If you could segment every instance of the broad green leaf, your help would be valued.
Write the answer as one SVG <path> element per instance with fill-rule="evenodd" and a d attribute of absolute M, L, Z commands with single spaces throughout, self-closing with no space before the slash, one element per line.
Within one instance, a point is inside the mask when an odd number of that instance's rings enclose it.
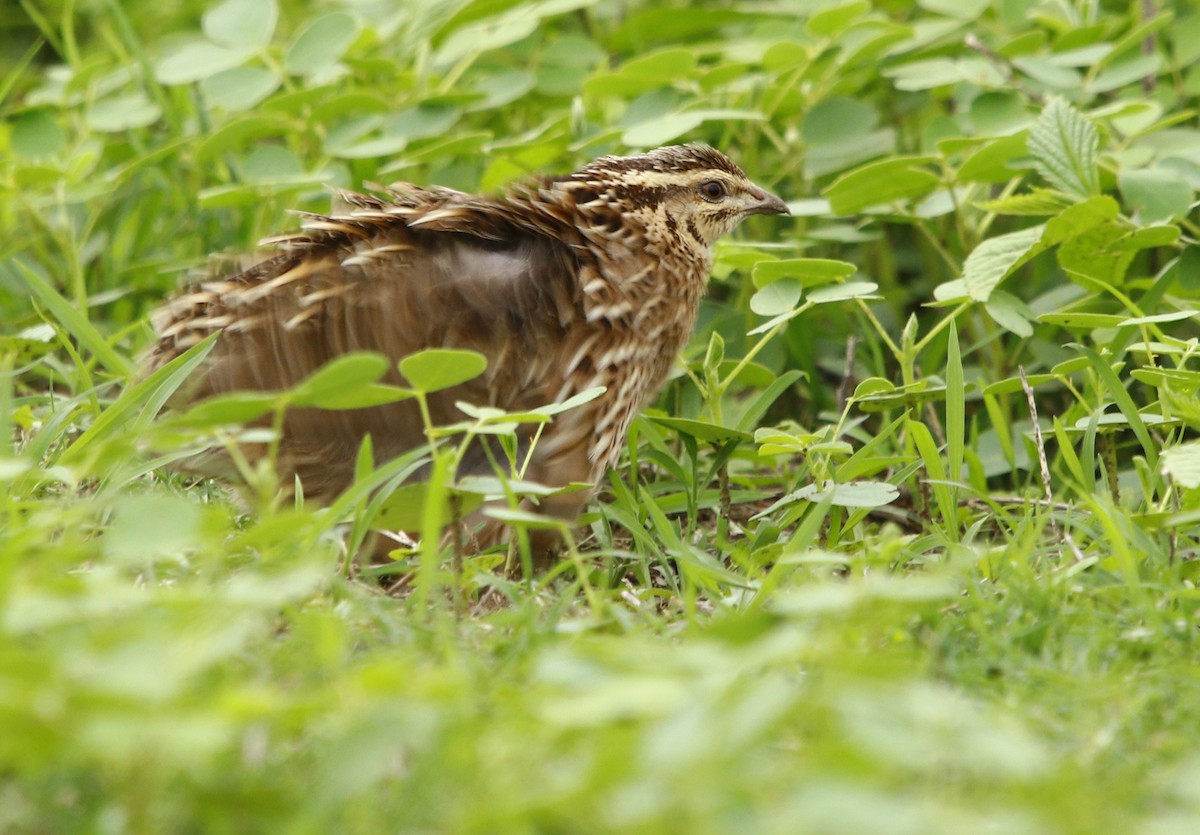
<path fill-rule="evenodd" d="M 662 115 L 640 123 L 624 132 L 621 142 L 632 147 L 654 147 L 665 144 L 694 130 L 706 121 L 713 120 L 728 122 L 741 120 L 760 121 L 764 119 L 763 114 L 755 111 L 745 110 L 698 109 Z"/>
<path fill-rule="evenodd" d="M 101 132 L 116 132 L 143 127 L 154 123 L 161 117 L 161 110 L 158 105 L 150 101 L 143 92 L 139 91 L 106 98 L 97 102 L 87 111 L 86 118 L 89 128 Z"/>
<path fill-rule="evenodd" d="M 1023 131 L 987 142 L 968 157 L 958 169 L 956 179 L 961 182 L 972 182 L 995 183 L 1005 182 L 1019 173 L 1008 166 L 1009 162 L 1027 153 L 1027 136 Z"/>
<path fill-rule="evenodd" d="M 803 294 L 803 285 L 795 279 L 785 278 L 767 285 L 753 294 L 749 302 L 749 306 L 754 313 L 764 316 L 777 316 L 794 309 L 799 302 Z"/>
<path fill-rule="evenodd" d="M 918 0 L 918 5 L 932 12 L 966 21 L 975 20 L 991 5 L 991 0 Z"/>
<path fill-rule="evenodd" d="M 201 80 L 200 88 L 208 102 L 214 106 L 231 111 L 246 110 L 258 104 L 277 89 L 282 83 L 280 78 L 272 71 L 259 67 L 239 66 Z"/>
<path fill-rule="evenodd" d="M 751 278 L 754 286 L 761 289 L 772 283 L 785 279 L 795 280 L 801 287 L 808 289 L 848 278 L 857 271 L 857 267 L 849 262 L 826 259 L 807 258 L 773 261 L 761 261 L 754 265 Z"/>
<path fill-rule="evenodd" d="M 11 147 L 16 154 L 30 159 L 55 155 L 66 145 L 66 134 L 48 110 L 36 109 L 21 114 L 11 120 Z"/>
<path fill-rule="evenodd" d="M 475 351 L 454 349 L 429 349 L 403 358 L 399 363 L 399 369 L 415 390 L 427 393 L 452 387 L 472 379 L 483 373 L 487 365 L 486 356 Z"/>
<path fill-rule="evenodd" d="M 1031 56 L 1019 56 L 1013 59 L 1013 66 L 1033 79 L 1055 90 L 1076 92 L 1082 85 L 1082 76 L 1077 70 L 1060 66 L 1048 60 Z"/>
<path fill-rule="evenodd" d="M 359 397 L 360 390 L 382 377 L 388 368 L 388 360 L 380 354 L 365 352 L 352 352 L 333 359 L 298 383 L 287 395 L 288 405 L 332 409 L 358 407 L 344 404 Z"/>
<path fill-rule="evenodd" d="M 1077 110 L 1060 98 L 1053 98 L 1035 122 L 1029 136 L 1028 146 L 1038 171 L 1052 186 L 1067 193 L 1083 199 L 1099 193 L 1099 171 L 1097 159 L 1099 137 L 1095 126 Z"/>
<path fill-rule="evenodd" d="M 976 301 L 987 301 L 995 288 L 1005 278 L 1044 249 L 1041 240 L 1045 227 L 1040 225 L 1034 227 L 986 239 L 969 255 L 964 264 L 963 277 L 969 296 Z"/>
<path fill-rule="evenodd" d="M 401 485 L 382 503 L 370 525 L 377 530 L 396 530 L 416 532 L 421 530 L 429 496 L 429 484 L 423 482 Z M 438 500 L 448 504 L 453 494 L 460 518 L 467 516 L 483 505 L 485 496 L 475 491 L 458 491 L 451 486 L 438 493 Z"/>
<path fill-rule="evenodd" d="M 1119 327 L 1124 321 L 1124 317 L 1118 315 L 1081 312 L 1061 312 L 1038 315 L 1037 321 L 1071 329 L 1083 329 L 1088 330 L 1098 328 Z"/>
<path fill-rule="evenodd" d="M 1127 227 L 1119 223 L 1113 222 L 1096 225 L 1075 235 L 1060 245 L 1056 254 L 1059 264 L 1072 276 L 1079 275 L 1108 284 L 1116 285 L 1123 281 L 1127 269 L 1136 254 L 1135 250 L 1121 249 L 1117 245 L 1127 234 Z"/>
<path fill-rule="evenodd" d="M 833 213 L 841 215 L 855 214 L 870 207 L 885 206 L 898 202 L 907 201 L 922 197 L 934 190 L 940 183 L 940 178 L 923 166 L 936 158 L 929 156 L 909 156 L 889 159 L 867 164 L 841 176 L 822 193 L 829 199 Z"/>
<path fill-rule="evenodd" d="M 42 323 L 24 329 L 16 335 L 0 335 L 0 357 L 11 356 L 15 366 L 23 365 L 54 350 L 57 345 L 54 326 Z"/>
<path fill-rule="evenodd" d="M 1061 243 L 1103 223 L 1116 219 L 1119 213 L 1119 207 L 1114 199 L 1106 195 L 1100 195 L 1068 207 L 1046 223 L 1042 241 L 1045 245 L 1049 246 Z"/>
<path fill-rule="evenodd" d="M 1144 78 L 1156 76 L 1163 63 L 1161 55 L 1156 52 L 1143 55 L 1138 55 L 1106 68 L 1086 84 L 1086 88 L 1090 94 L 1101 94 L 1113 91 L 1139 81 Z"/>
<path fill-rule="evenodd" d="M 1125 200 L 1143 222 L 1149 224 L 1176 219 L 1187 215 L 1195 198 L 1193 188 L 1174 171 L 1160 168 L 1149 168 L 1137 170 L 1123 170 L 1119 176 L 1120 190 Z"/>
<path fill-rule="evenodd" d="M 187 84 L 207 78 L 242 64 L 248 59 L 248 53 L 242 49 L 233 49 L 206 41 L 196 41 L 178 48 L 155 64 L 155 77 L 161 83 L 167 85 Z"/>
<path fill-rule="evenodd" d="M 896 139 L 894 130 L 890 128 L 877 128 L 878 114 L 869 104 L 847 97 L 833 97 L 819 102 L 808 112 L 801 129 L 805 147 L 804 166 L 806 178 L 813 179 L 842 171 L 852 166 L 890 153 L 895 149 Z"/>
<path fill-rule="evenodd" d="M 344 12 L 335 12 L 313 19 L 299 33 L 284 56 L 284 70 L 293 75 L 313 76 L 326 71 L 339 61 L 357 35 L 358 25 L 353 16 Z"/>
<path fill-rule="evenodd" d="M 819 287 L 811 291 L 808 296 L 808 300 L 814 304 L 821 304 L 844 301 L 854 299 L 865 299 L 874 298 L 878 287 L 877 283 L 866 281 L 858 281 Z"/>
<path fill-rule="evenodd" d="M 1138 228 L 1120 238 L 1113 243 L 1111 248 L 1116 252 L 1133 251 L 1161 247 L 1172 246 L 1178 241 L 1181 235 L 1180 227 L 1173 225 L 1161 225 Z"/>
<path fill-rule="evenodd" d="M 202 27 L 206 36 L 218 45 L 234 49 L 253 51 L 262 49 L 268 45 L 274 31 L 278 15 L 276 0 L 226 0 L 205 13 L 202 19 Z"/>
<path fill-rule="evenodd" d="M 716 443 L 721 443 L 735 439 L 746 443 L 752 440 L 752 435 L 747 432 L 734 428 L 698 420 L 669 417 L 651 416 L 649 419 L 656 424 L 666 427 L 674 431 L 694 438 L 701 441 Z"/>
<path fill-rule="evenodd" d="M 870 10 L 870 3 L 865 0 L 848 0 L 850 1 L 831 5 L 811 15 L 806 25 L 806 29 L 811 35 L 821 38 L 832 38 L 842 33 L 860 18 Z"/>
<path fill-rule="evenodd" d="M 696 68 L 698 59 L 694 50 L 682 48 L 668 48 L 626 61 L 616 72 L 601 72 L 588 79 L 584 85 L 584 91 L 590 95 L 630 97 L 670 84 L 679 79 L 690 75 Z"/>
<path fill-rule="evenodd" d="M 1047 216 L 1057 214 L 1072 204 L 1059 193 L 1044 189 L 1034 189 L 1033 191 L 994 200 L 979 201 L 976 205 L 983 210 L 997 214 L 1021 216 Z"/>
<path fill-rule="evenodd" d="M 1001 290 L 994 290 L 985 304 L 986 311 L 995 321 L 1007 330 L 1024 338 L 1032 336 L 1033 330 L 1030 320 L 1034 317 L 1032 311 L 1020 299 Z"/>
<path fill-rule="evenodd" d="M 889 504 L 899 498 L 899 488 L 887 482 L 861 481 L 841 484 L 827 483 L 819 488 L 813 483 L 793 492 L 790 496 L 793 500 L 804 500 L 812 502 L 821 502 L 828 497 L 831 504 L 842 507 L 863 508 L 874 508 Z"/>
<path fill-rule="evenodd" d="M 113 509 L 113 521 L 104 534 L 101 544 L 105 557 L 121 563 L 150 560 L 195 547 L 201 521 L 201 507 L 198 503 L 165 493 L 146 493 L 118 498 Z"/>
<path fill-rule="evenodd" d="M 177 423 L 198 428 L 206 428 L 230 424 L 239 424 L 248 423 L 270 412 L 283 397 L 277 393 L 249 392 L 236 392 L 207 399 L 202 401 L 174 419 Z"/>
<path fill-rule="evenodd" d="M 1200 442 L 1193 441 L 1172 447 L 1163 451 L 1161 460 L 1163 469 L 1177 484 L 1189 489 L 1200 487 Z"/>

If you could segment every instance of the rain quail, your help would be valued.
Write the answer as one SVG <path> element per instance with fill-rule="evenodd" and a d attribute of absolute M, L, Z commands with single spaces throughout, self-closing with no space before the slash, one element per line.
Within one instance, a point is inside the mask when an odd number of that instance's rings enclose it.
<path fill-rule="evenodd" d="M 184 396 L 190 400 L 241 390 L 272 391 L 293 385 L 334 357 L 350 351 L 378 351 L 394 361 L 425 348 L 469 348 L 487 356 L 487 370 L 477 379 L 429 396 L 432 421 L 444 425 L 464 419 L 456 400 L 518 412 L 558 402 L 596 386 L 606 387 L 603 396 L 556 416 L 535 444 L 526 478 L 553 487 L 575 481 L 594 483 L 617 461 L 630 421 L 658 390 L 692 332 L 711 269 L 713 244 L 750 214 L 787 214 L 785 202 L 752 183 L 735 163 L 711 147 L 684 144 L 626 157 L 602 156 L 574 173 L 533 181 L 494 198 L 404 184 L 389 187 L 384 197 L 342 192 L 343 209 L 329 216 L 305 215 L 302 232 L 271 239 L 278 253 L 236 275 L 201 283 L 166 303 L 153 317 L 158 338 L 150 353 L 150 368 L 159 367 L 213 332 L 222 334 Z M 285 485 L 298 477 L 307 497 L 329 501 L 352 482 L 357 449 L 369 433 L 377 462 L 385 461 L 427 442 L 418 408 L 411 400 L 352 411 L 296 409 L 286 414 L 276 467 Z M 570 520 L 590 497 L 578 491 L 544 499 L 540 511 Z M 460 464 L 459 473 L 492 473 L 486 454 L 476 449 Z M 406 384 L 398 371 L 384 382 Z"/>

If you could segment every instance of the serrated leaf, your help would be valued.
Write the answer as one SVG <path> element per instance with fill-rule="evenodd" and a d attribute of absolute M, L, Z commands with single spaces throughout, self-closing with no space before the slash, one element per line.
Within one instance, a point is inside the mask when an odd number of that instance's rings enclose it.
<path fill-rule="evenodd" d="M 1099 193 L 1099 172 L 1097 160 L 1099 137 L 1095 126 L 1077 110 L 1058 97 L 1050 101 L 1034 124 L 1028 140 L 1028 146 L 1038 171 L 1053 187 L 1077 197 L 1086 198 Z"/>
<path fill-rule="evenodd" d="M 992 292 L 1001 281 L 1045 248 L 1041 242 L 1044 226 L 1040 225 L 984 240 L 967 258 L 963 270 L 963 278 L 970 297 L 977 301 L 987 301 Z"/>

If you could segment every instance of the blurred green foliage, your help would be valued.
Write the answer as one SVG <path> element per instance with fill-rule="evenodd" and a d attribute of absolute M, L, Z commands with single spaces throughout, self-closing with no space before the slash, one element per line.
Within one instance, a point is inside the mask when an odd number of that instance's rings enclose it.
<path fill-rule="evenodd" d="M 21 0 L 0 17 L 0 432 L 12 442 L 0 452 L 0 832 L 866 832 L 1193 833 L 1200 824 L 1196 565 L 1200 534 L 1199 333 L 1200 15 L 1191 3 L 1042 0 L 618 2 L 614 0 L 280 1 Z M 596 155 L 703 140 L 731 154 L 757 181 L 790 200 L 794 220 L 757 218 L 719 248 L 711 294 L 682 370 L 631 434 L 627 453 L 560 566 L 513 582 L 493 573 L 499 556 L 439 554 L 435 536 L 387 566 L 366 566 L 356 553 L 418 457 L 370 470 L 331 509 L 283 501 L 269 468 L 242 472 L 243 494 L 173 473 L 170 463 L 256 432 L 238 424 L 296 403 L 334 408 L 402 394 L 378 385 L 379 361 L 355 356 L 279 396 L 232 398 L 178 416 L 162 410 L 207 346 L 145 379 L 135 372 L 150 309 L 216 253 L 249 251 L 259 238 L 292 228 L 286 209 L 326 210 L 329 187 L 402 180 L 492 192 L 526 176 L 567 171 Z M 479 370 L 470 356 L 418 358 L 428 388 Z M 514 417 L 475 411 L 455 433 L 505 433 L 513 420 L 546 421 L 553 411 Z M 495 486 L 456 482 L 449 464 L 424 501 L 462 502 Z"/>

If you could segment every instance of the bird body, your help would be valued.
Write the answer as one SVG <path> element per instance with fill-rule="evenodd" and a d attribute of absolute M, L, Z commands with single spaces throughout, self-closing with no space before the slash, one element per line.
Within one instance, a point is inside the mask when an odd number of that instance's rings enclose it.
<path fill-rule="evenodd" d="M 150 367 L 160 366 L 216 330 L 222 334 L 184 396 L 193 400 L 234 391 L 286 389 L 341 353 L 378 351 L 394 361 L 426 348 L 472 349 L 488 358 L 482 376 L 427 398 L 436 425 L 461 421 L 456 400 L 524 412 L 603 385 L 604 395 L 556 416 L 534 447 L 527 478 L 552 486 L 595 481 L 617 460 L 630 421 L 662 385 L 675 358 L 690 337 L 711 268 L 712 244 L 748 214 L 787 213 L 783 202 L 752 184 L 727 157 L 705 146 L 674 146 L 631 157 L 602 157 L 573 174 L 539 181 L 492 199 L 446 189 L 393 185 L 385 196 L 341 193 L 342 209 L 330 216 L 304 215 L 303 231 L 269 240 L 279 252 L 235 276 L 202 283 L 166 303 L 153 317 L 159 338 L 150 353 Z M 422 419 L 413 401 L 348 411 L 293 409 L 286 415 L 276 468 L 286 483 L 298 476 L 307 496 L 328 500 L 350 484 L 357 450 L 368 433 L 380 462 L 425 443 Z M 566 518 L 575 516 L 588 496 L 576 493 L 552 497 L 542 510 Z M 474 450 L 460 465 L 460 473 L 488 473 L 492 469 L 483 450 Z M 406 384 L 397 370 L 387 382 Z"/>

